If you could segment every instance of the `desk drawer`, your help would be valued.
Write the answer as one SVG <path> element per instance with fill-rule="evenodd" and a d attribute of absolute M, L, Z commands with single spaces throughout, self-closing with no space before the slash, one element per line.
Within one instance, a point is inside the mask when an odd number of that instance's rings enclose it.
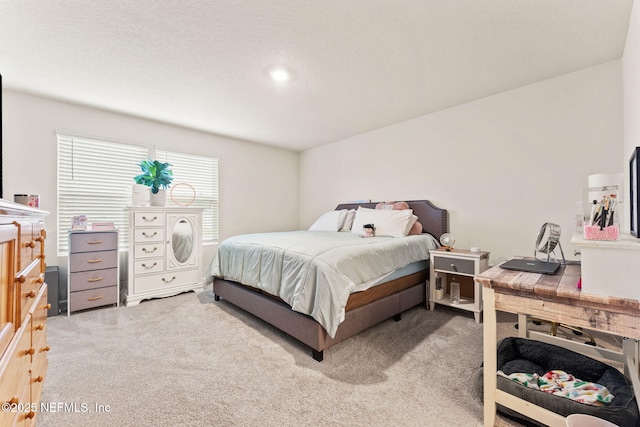
<path fill-rule="evenodd" d="M 448 272 L 464 274 L 473 275 L 475 274 L 474 269 L 474 260 L 470 260 L 435 256 L 434 259 L 434 269 Z"/>
<path fill-rule="evenodd" d="M 97 307 L 105 305 L 116 304 L 117 302 L 118 295 L 116 286 L 92 289 L 76 292 L 72 292 L 70 296 L 70 306 L 72 311 L 80 310 Z"/>
<path fill-rule="evenodd" d="M 103 287 L 116 286 L 118 282 L 117 272 L 117 268 L 110 268 L 108 269 L 104 269 L 70 273 L 69 278 L 70 289 L 72 292 Z"/>
<path fill-rule="evenodd" d="M 117 251 L 115 250 L 107 251 L 90 252 L 70 254 L 69 265 L 70 272 L 74 272 L 112 268 L 117 267 Z"/>
<path fill-rule="evenodd" d="M 117 246 L 117 232 L 88 232 L 84 233 L 71 233 L 70 238 L 70 246 L 72 253 L 92 252 L 97 251 L 114 250 Z"/>

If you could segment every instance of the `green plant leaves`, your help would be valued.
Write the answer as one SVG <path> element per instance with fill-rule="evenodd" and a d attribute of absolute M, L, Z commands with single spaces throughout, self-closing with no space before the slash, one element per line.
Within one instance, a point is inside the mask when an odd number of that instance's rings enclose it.
<path fill-rule="evenodd" d="M 149 186 L 153 194 L 157 194 L 160 188 L 167 189 L 173 180 L 173 171 L 169 168 L 173 165 L 169 163 L 164 163 L 154 160 L 147 159 L 141 161 L 139 165 L 143 173 L 134 177 L 134 181 L 138 184 Z"/>

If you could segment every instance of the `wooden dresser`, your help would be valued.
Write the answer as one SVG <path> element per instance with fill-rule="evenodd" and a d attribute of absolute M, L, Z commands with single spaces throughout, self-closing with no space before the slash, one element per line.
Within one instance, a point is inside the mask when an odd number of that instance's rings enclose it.
<path fill-rule="evenodd" d="M 201 218 L 203 209 L 187 207 L 129 207 L 129 262 L 127 298 L 127 305 L 135 305 L 146 299 L 176 295 L 190 290 L 199 291 L 204 289 L 200 274 L 202 253 L 201 246 Z"/>
<path fill-rule="evenodd" d="M 50 306 L 47 302 L 47 286 L 44 281 L 45 273 L 45 241 L 46 235 L 44 220 L 47 212 L 0 200 L 0 401 L 3 405 L 0 415 L 0 426 L 10 425 L 27 426 L 34 425 L 47 366 L 46 319 Z"/>
<path fill-rule="evenodd" d="M 109 305 L 119 305 L 118 240 L 118 230 L 99 231 L 71 230 L 69 234 L 68 281 L 68 315 L 75 311 Z"/>

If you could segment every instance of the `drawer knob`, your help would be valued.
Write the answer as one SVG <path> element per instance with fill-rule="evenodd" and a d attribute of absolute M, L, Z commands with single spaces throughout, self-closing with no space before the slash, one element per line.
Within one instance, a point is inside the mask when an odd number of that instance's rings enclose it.
<path fill-rule="evenodd" d="M 34 411 L 30 411 L 26 414 L 26 418 L 30 419 L 34 418 L 35 414 L 35 412 Z"/>
<path fill-rule="evenodd" d="M 18 397 L 14 397 L 16 396 L 12 397 L 9 401 L 6 402 L 11 405 L 15 405 L 15 404 L 19 403 L 19 401 Z"/>
<path fill-rule="evenodd" d="M 35 353 L 35 349 L 32 347 L 30 348 L 29 349 L 25 351 L 25 355 L 33 355 Z"/>
<path fill-rule="evenodd" d="M 42 323 L 40 324 L 38 324 L 35 329 L 38 330 L 43 330 L 44 328 L 44 324 Z"/>
<path fill-rule="evenodd" d="M 51 309 L 51 304 L 49 303 L 41 307 L 44 309 L 47 310 Z"/>
<path fill-rule="evenodd" d="M 40 236 L 34 240 L 41 243 L 45 241 L 45 237 L 41 235 L 42 236 Z"/>
<path fill-rule="evenodd" d="M 169 283 L 173 282 L 176 278 L 174 275 L 172 278 L 168 280 L 163 277 L 162 280 L 165 283 Z"/>
<path fill-rule="evenodd" d="M 39 284 L 43 284 L 45 280 L 44 279 L 44 278 L 40 276 L 41 277 L 38 277 L 35 281 L 35 283 Z"/>
<path fill-rule="evenodd" d="M 37 293 L 33 290 L 26 294 L 27 297 L 31 298 L 35 298 L 36 294 Z"/>
<path fill-rule="evenodd" d="M 22 275 L 21 275 L 17 277 L 16 281 L 20 283 L 25 283 L 26 279 L 26 276 Z"/>
<path fill-rule="evenodd" d="M 148 266 L 144 263 L 143 262 L 142 267 L 146 269 L 150 269 L 154 268 L 157 264 L 157 262 L 154 262 L 152 265 Z"/>
<path fill-rule="evenodd" d="M 36 382 L 41 382 L 43 381 L 43 377 L 41 375 L 35 378 L 34 379 L 33 381 Z"/>
<path fill-rule="evenodd" d="M 33 240 L 25 244 L 26 247 L 34 249 L 36 245 L 35 240 L 34 242 Z"/>
<path fill-rule="evenodd" d="M 152 253 L 156 251 L 157 249 L 157 247 L 155 247 L 151 250 L 147 250 L 149 249 L 143 247 L 142 250 L 143 252 L 148 253 Z"/>
<path fill-rule="evenodd" d="M 42 348 L 41 347 L 41 351 L 46 352 L 50 351 L 50 346 L 46 346 Z"/>

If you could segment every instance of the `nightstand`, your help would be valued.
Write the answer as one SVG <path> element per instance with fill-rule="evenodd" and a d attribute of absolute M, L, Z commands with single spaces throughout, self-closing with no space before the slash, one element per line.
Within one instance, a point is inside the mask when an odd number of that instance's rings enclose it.
<path fill-rule="evenodd" d="M 475 282 L 473 278 L 488 268 L 489 256 L 490 252 L 481 251 L 473 252 L 466 250 L 453 249 L 448 251 L 442 248 L 430 251 L 430 278 L 427 298 L 430 310 L 435 310 L 435 304 L 440 304 L 464 310 L 473 312 L 477 323 L 481 323 L 482 307 L 482 288 L 480 284 Z M 449 291 L 451 282 L 460 283 L 460 301 L 456 304 L 451 303 Z M 439 282 L 443 290 L 441 298 L 436 298 L 436 287 Z"/>

